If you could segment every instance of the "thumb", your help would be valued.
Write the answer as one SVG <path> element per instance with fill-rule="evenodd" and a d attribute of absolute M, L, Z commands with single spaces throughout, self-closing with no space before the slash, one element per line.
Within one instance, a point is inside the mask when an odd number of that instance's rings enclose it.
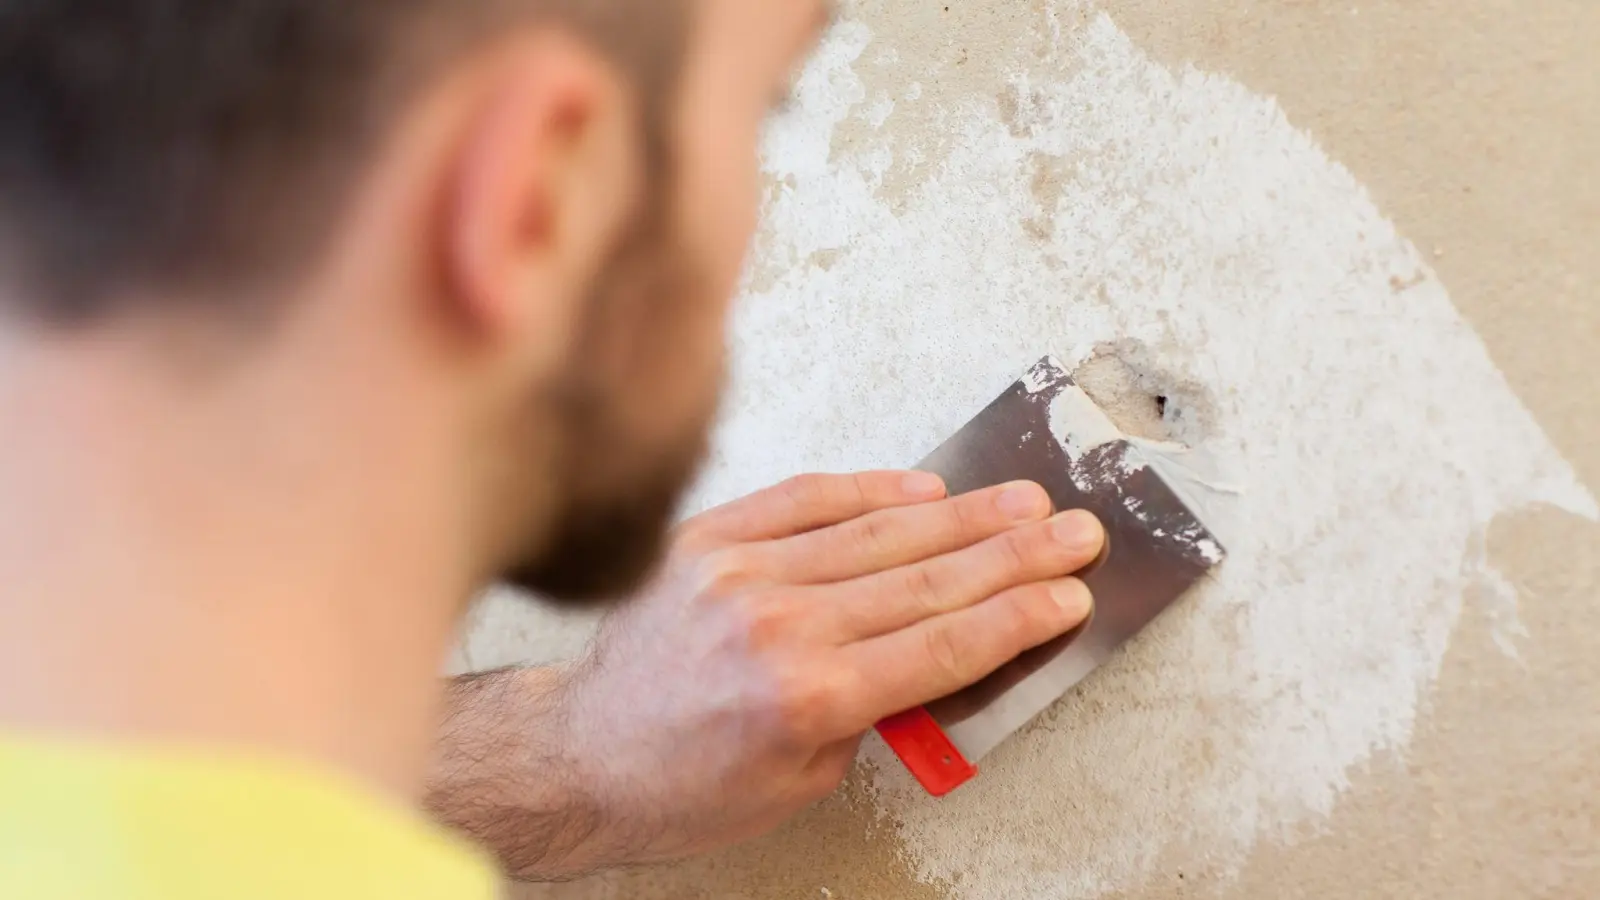
<path fill-rule="evenodd" d="M 802 782 L 807 785 L 810 801 L 822 800 L 837 791 L 851 773 L 864 735 L 860 735 L 825 746 L 814 755 L 804 772 Z"/>

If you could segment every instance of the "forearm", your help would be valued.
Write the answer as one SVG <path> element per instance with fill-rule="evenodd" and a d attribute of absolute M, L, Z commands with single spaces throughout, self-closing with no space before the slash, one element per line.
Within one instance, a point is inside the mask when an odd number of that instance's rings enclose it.
<path fill-rule="evenodd" d="M 607 820 L 573 753 L 564 701 L 564 671 L 556 668 L 506 670 L 454 679 L 448 689 L 446 708 L 426 795 L 426 806 L 438 820 L 469 835 L 498 856 L 511 876 L 523 880 L 559 880 L 625 861 L 605 858 Z"/>

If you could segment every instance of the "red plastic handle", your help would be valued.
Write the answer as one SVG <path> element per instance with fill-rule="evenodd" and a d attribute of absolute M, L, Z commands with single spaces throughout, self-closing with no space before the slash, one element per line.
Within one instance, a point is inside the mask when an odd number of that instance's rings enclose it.
<path fill-rule="evenodd" d="M 944 796 L 976 775 L 978 767 L 966 760 L 926 709 L 919 707 L 885 719 L 877 725 L 877 731 L 930 795 L 937 797 Z"/>

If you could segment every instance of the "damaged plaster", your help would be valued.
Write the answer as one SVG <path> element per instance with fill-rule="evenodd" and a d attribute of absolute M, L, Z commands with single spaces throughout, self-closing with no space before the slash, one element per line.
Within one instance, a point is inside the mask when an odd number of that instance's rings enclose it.
<path fill-rule="evenodd" d="M 1514 397 L 1418 251 L 1399 237 L 1351 176 L 1286 121 L 1274 104 L 1223 78 L 1191 71 L 1174 75 L 1144 57 L 1105 15 L 1041 18 L 1042 61 L 1013 71 L 997 95 L 964 97 L 941 110 L 939 147 L 894 127 L 895 111 L 874 129 L 865 111 L 909 102 L 868 86 L 858 68 L 882 52 L 868 24 L 846 20 L 799 83 L 799 107 L 771 130 L 764 165 L 774 184 L 760 260 L 772 285 L 747 297 L 735 330 L 735 388 L 719 435 L 721 451 L 699 495 L 709 503 L 798 471 L 908 464 L 937 444 L 1043 351 L 1078 363 L 1102 342 L 1135 339 L 1154 349 L 1174 379 L 1204 386 L 1216 422 L 1204 445 L 1242 488 L 1216 525 L 1233 552 L 1224 570 L 1024 736 L 995 752 L 977 784 L 941 802 L 927 801 L 877 747 L 879 803 L 894 814 L 921 875 L 960 886 L 962 898 L 1091 897 L 1139 879 L 1168 842 L 1200 842 L 1218 857 L 1240 860 L 1256 840 L 1330 811 L 1353 765 L 1409 739 L 1419 700 L 1437 672 L 1468 587 L 1496 583 L 1482 555 L 1482 531 L 1497 513 L 1543 502 L 1593 517 L 1595 504 Z M 1492 593 L 1509 640 L 1515 640 L 1515 600 L 1501 585 Z M 881 196 L 892 172 L 912 165 L 893 198 Z M 847 122 L 855 131 L 847 147 L 829 138 Z M 1049 192 L 1037 190 L 1041 167 L 1057 172 Z M 826 271 L 805 261 L 822 251 L 832 255 Z"/>
<path fill-rule="evenodd" d="M 1145 349 L 1144 374 L 1187 398 L 1207 419 L 1187 436 L 1223 466 L 1237 491 L 1216 513 L 1233 558 L 1209 583 L 1031 729 L 987 759 L 981 780 L 945 801 L 927 801 L 878 745 L 864 792 L 898 836 L 915 872 L 953 897 L 1098 897 L 1141 883 L 1171 845 L 1201 847 L 1217 869 L 1238 866 L 1262 837 L 1280 837 L 1332 813 L 1353 768 L 1411 741 L 1419 704 L 1442 665 L 1466 596 L 1480 603 L 1504 649 L 1518 649 L 1517 599 L 1485 558 L 1485 530 L 1499 514 L 1545 503 L 1594 519 L 1595 503 L 1505 383 L 1430 267 L 1428 256 L 1401 238 L 1359 185 L 1268 99 L 1195 69 L 1171 72 L 1147 59 L 1106 16 L 1060 2 L 1040 13 L 969 13 L 988 19 L 1003 55 L 952 45 L 884 46 L 873 28 L 896 4 L 856 3 L 801 81 L 798 108 L 774 124 L 763 157 L 770 184 L 765 224 L 733 336 L 733 389 L 695 509 L 763 486 L 797 471 L 907 465 L 968 419 L 1029 361 L 1052 351 L 1070 364 L 1132 340 Z M 562 638 L 491 607 L 472 654 L 548 657 L 581 639 L 585 623 L 567 623 Z M 507 627 L 530 627 L 523 641 L 506 641 Z"/>

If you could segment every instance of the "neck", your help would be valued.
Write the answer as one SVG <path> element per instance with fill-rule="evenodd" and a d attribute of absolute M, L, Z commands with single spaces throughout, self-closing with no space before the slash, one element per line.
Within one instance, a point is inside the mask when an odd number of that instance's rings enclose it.
<path fill-rule="evenodd" d="M 458 546 L 439 542 L 461 512 L 419 486 L 439 484 L 441 454 L 422 433 L 400 433 L 395 423 L 427 419 L 426 402 L 410 416 L 389 415 L 405 388 L 379 372 L 360 382 L 383 386 L 382 395 L 349 384 L 351 348 L 343 348 L 342 367 L 252 361 L 212 379 L 152 365 L 148 348 L 85 339 L 7 346 L 0 367 L 0 426 L 8 437 L 0 463 L 0 681 L 0 728 L 118 740 L 190 743 L 302 759 L 337 768 L 389 794 L 414 798 L 423 778 L 442 689 L 438 673 L 473 583 Z"/>

